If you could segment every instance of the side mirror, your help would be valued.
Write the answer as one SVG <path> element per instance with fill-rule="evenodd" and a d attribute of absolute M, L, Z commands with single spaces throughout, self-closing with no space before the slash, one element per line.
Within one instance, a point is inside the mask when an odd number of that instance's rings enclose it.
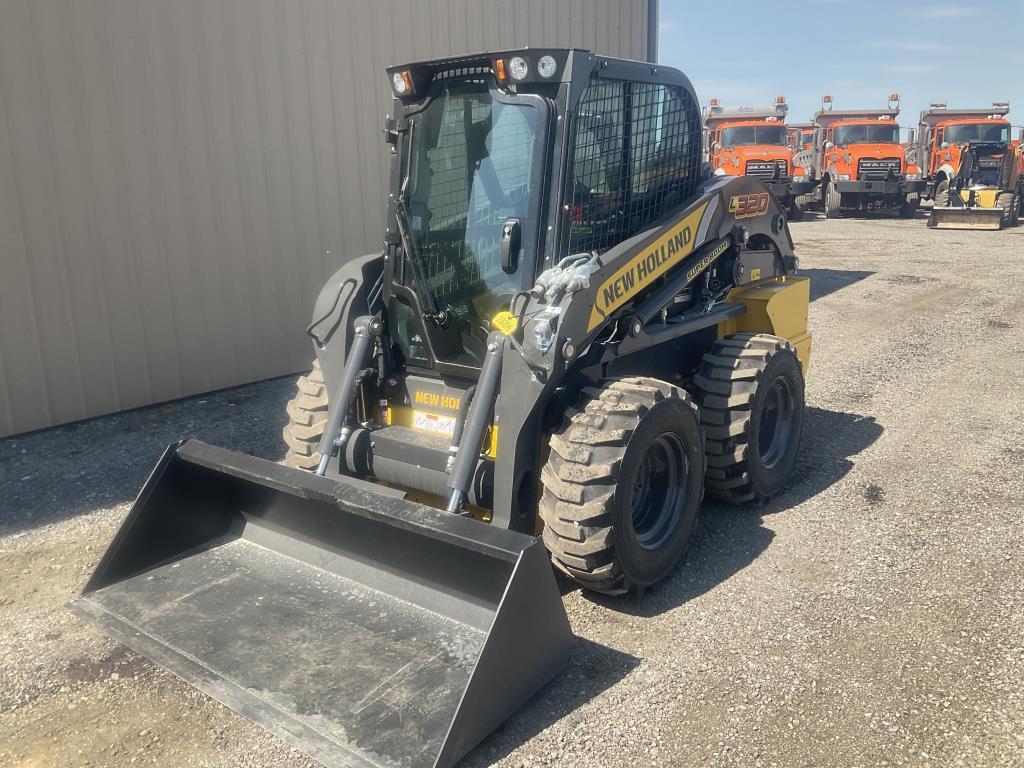
<path fill-rule="evenodd" d="M 516 272 L 518 267 L 519 254 L 521 249 L 521 226 L 519 220 L 510 218 L 503 223 L 500 240 L 500 249 L 501 269 L 507 274 L 512 274 Z"/>
<path fill-rule="evenodd" d="M 939 146 L 943 149 L 944 149 L 948 148 L 950 146 L 948 142 L 943 141 L 941 145 Z"/>
<path fill-rule="evenodd" d="M 717 152 L 721 150 L 722 146 L 719 142 L 714 142 L 712 146 L 713 151 Z"/>
<path fill-rule="evenodd" d="M 835 146 L 833 142 L 831 141 L 826 141 L 824 145 L 826 149 L 831 149 Z"/>

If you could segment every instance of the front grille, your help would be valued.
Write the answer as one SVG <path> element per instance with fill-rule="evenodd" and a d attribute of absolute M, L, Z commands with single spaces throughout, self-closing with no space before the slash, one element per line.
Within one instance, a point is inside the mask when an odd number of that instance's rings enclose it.
<path fill-rule="evenodd" d="M 899 174 L 901 170 L 901 162 L 899 158 L 885 158 L 877 159 L 861 158 L 858 164 L 858 179 L 865 180 L 886 180 L 890 174 L 890 169 L 894 175 Z"/>
<path fill-rule="evenodd" d="M 747 161 L 745 168 L 745 175 L 755 177 L 764 180 L 773 180 L 778 172 L 778 178 L 783 178 L 788 176 L 788 165 L 786 159 L 780 159 L 776 160 L 755 160 Z"/>

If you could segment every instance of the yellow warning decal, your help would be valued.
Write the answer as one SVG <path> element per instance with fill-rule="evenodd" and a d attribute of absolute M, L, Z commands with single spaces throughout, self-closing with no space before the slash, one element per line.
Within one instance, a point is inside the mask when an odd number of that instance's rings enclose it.
<path fill-rule="evenodd" d="M 518 319 L 510 312 L 506 310 L 500 312 L 492 318 L 491 325 L 505 336 L 509 336 L 517 330 L 518 326 Z"/>
<path fill-rule="evenodd" d="M 751 270 L 750 277 L 751 281 L 761 280 L 761 268 L 752 268 Z"/>
<path fill-rule="evenodd" d="M 706 201 L 692 211 L 653 243 L 631 259 L 607 279 L 598 290 L 588 324 L 588 332 L 600 325 L 604 318 L 627 302 L 663 274 L 688 256 L 695 249 L 694 234 L 707 205 Z"/>

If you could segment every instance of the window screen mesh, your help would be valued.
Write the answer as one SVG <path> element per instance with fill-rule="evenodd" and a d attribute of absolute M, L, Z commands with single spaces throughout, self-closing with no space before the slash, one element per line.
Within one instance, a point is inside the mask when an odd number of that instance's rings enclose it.
<path fill-rule="evenodd" d="M 657 84 L 594 78 L 588 85 L 581 99 L 576 118 L 568 254 L 606 249 L 642 231 L 666 212 L 692 196 L 700 180 L 700 133 L 698 108 L 687 89 Z"/>

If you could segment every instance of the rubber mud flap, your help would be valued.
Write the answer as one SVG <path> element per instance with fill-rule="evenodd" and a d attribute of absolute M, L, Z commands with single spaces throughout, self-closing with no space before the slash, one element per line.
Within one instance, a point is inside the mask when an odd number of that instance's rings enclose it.
<path fill-rule="evenodd" d="M 191 440 L 170 447 L 157 465 L 72 611 L 327 766 L 398 768 L 452 766 L 566 665 L 572 636 L 546 552 L 538 539 L 409 502 L 397 491 L 354 480 L 329 479 Z"/>

